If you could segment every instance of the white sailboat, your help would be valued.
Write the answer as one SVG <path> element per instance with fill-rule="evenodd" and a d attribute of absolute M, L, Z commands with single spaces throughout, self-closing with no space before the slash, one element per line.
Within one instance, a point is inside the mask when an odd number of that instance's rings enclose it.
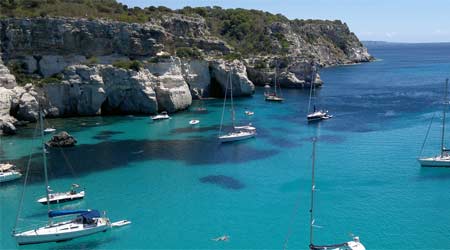
<path fill-rule="evenodd" d="M 312 122 L 324 120 L 332 118 L 333 116 L 328 113 L 328 110 L 316 110 L 315 99 L 315 86 L 314 81 L 315 73 L 315 66 L 313 66 L 312 74 L 311 78 L 310 95 L 309 99 L 308 108 L 307 120 L 308 122 Z M 312 99 L 314 98 L 313 112 L 310 111 Z"/>
<path fill-rule="evenodd" d="M 19 217 L 22 204 L 20 206 L 15 228 L 13 232 L 13 236 L 19 245 L 44 243 L 49 242 L 54 242 L 65 241 L 77 238 L 94 234 L 100 232 L 105 232 L 111 228 L 111 224 L 104 212 L 101 216 L 100 211 L 87 209 L 77 210 L 60 210 L 50 211 L 50 195 L 48 182 L 47 165 L 45 149 L 44 133 L 42 113 L 40 110 L 39 114 L 39 118 L 41 130 L 42 144 L 42 155 L 44 163 L 44 171 L 48 216 L 49 220 L 47 224 L 41 227 L 23 231 L 16 228 Z M 53 221 L 55 218 L 68 216 L 70 215 L 77 215 L 74 219 L 70 220 L 57 222 Z"/>
<path fill-rule="evenodd" d="M 83 199 L 85 196 L 85 191 L 78 191 L 79 185 L 77 184 L 72 184 L 72 186 L 70 190 L 66 192 L 61 192 L 51 193 L 52 191 L 49 186 L 49 192 L 49 196 L 48 194 L 50 204 L 56 204 Z M 47 204 L 47 196 L 37 199 L 37 203 L 38 202 L 44 205 Z"/>
<path fill-rule="evenodd" d="M 444 102 L 443 117 L 442 121 L 441 142 L 440 154 L 432 157 L 420 157 L 418 160 L 422 167 L 450 167 L 450 157 L 449 153 L 450 149 L 445 148 L 445 138 L 446 120 L 447 106 L 449 105 L 448 100 L 448 79 L 446 79 L 445 85 Z"/>
<path fill-rule="evenodd" d="M 0 164 L 0 183 L 6 182 L 14 180 L 19 179 L 22 175 L 19 171 L 15 170 L 15 166 L 13 164 L 7 163 L 4 163 Z"/>
<path fill-rule="evenodd" d="M 265 94 L 265 100 L 267 101 L 276 102 L 280 102 L 284 101 L 284 98 L 281 97 L 281 86 L 278 86 L 279 88 L 280 95 L 278 94 L 277 89 L 277 85 L 278 85 L 277 80 L 277 74 L 278 66 L 277 64 L 275 68 L 274 83 L 274 92 L 271 92 L 271 88 L 270 85 L 267 84 L 265 87 L 266 90 L 264 96 Z"/>
<path fill-rule="evenodd" d="M 235 121 L 235 113 L 233 99 L 233 85 L 231 81 L 231 70 L 228 75 L 227 84 L 225 91 L 225 96 L 224 101 L 221 121 L 220 130 L 218 138 L 220 142 L 230 142 L 243 140 L 247 139 L 252 138 L 256 135 L 256 128 L 250 125 L 244 126 L 236 126 Z M 231 131 L 225 134 L 222 134 L 223 121 L 225 112 L 227 92 L 228 92 L 228 85 L 230 85 L 230 96 L 231 110 L 232 124 L 233 126 Z"/>
<path fill-rule="evenodd" d="M 311 188 L 310 213 L 310 240 L 309 249 L 314 250 L 323 250 L 327 249 L 344 250 L 365 250 L 364 245 L 360 241 L 358 236 L 354 236 L 352 240 L 347 242 L 335 244 L 327 245 L 315 245 L 313 240 L 314 238 L 314 221 L 315 223 L 313 211 L 314 207 L 314 195 L 316 190 L 315 187 L 315 165 L 316 143 L 316 139 L 313 140 L 312 164 L 312 181 Z"/>

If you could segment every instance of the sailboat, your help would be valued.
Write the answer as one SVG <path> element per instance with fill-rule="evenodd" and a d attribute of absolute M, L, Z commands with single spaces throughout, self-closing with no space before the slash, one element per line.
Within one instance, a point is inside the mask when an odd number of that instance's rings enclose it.
<path fill-rule="evenodd" d="M 347 242 L 335 244 L 327 245 L 315 245 L 313 240 L 314 232 L 313 230 L 315 225 L 314 224 L 315 220 L 314 219 L 314 195 L 316 190 L 315 187 L 315 165 L 316 143 L 316 139 L 313 140 L 312 164 L 312 175 L 311 190 L 310 211 L 309 209 L 310 215 L 310 240 L 309 249 L 314 250 L 336 249 L 337 250 L 365 250 L 364 245 L 360 241 L 358 236 L 354 236 L 352 240 Z"/>
<path fill-rule="evenodd" d="M 271 92 L 271 88 L 270 85 L 266 84 L 265 87 L 266 90 L 264 96 L 265 94 L 265 100 L 268 101 L 276 102 L 280 102 L 284 101 L 284 98 L 280 97 L 282 96 L 277 94 L 277 76 L 278 64 L 275 68 L 274 83 L 274 92 Z M 281 88 L 282 87 L 278 86 L 280 89 L 280 94 L 281 94 Z"/>
<path fill-rule="evenodd" d="M 446 79 L 445 84 L 444 102 L 443 115 L 442 123 L 441 140 L 441 147 L 440 154 L 436 156 L 432 157 L 423 157 L 418 159 L 418 160 L 422 167 L 450 167 L 450 156 L 448 153 L 450 150 L 445 147 L 445 137 L 446 119 L 447 107 L 449 103 L 448 100 L 448 79 Z"/>
<path fill-rule="evenodd" d="M 44 133 L 42 111 L 40 111 L 39 116 L 42 144 L 42 154 L 44 166 L 44 173 L 45 181 L 48 218 L 48 223 L 41 227 L 25 231 L 13 231 L 13 236 L 19 245 L 44 243 L 49 242 L 56 242 L 65 241 L 101 232 L 105 232 L 111 228 L 111 223 L 103 211 L 102 215 L 98 210 L 85 209 L 73 210 L 50 210 L 50 194 L 48 182 L 47 166 L 47 162 L 45 150 Z M 53 220 L 59 217 L 65 217 L 71 215 L 76 215 L 75 219 L 64 221 L 55 221 Z M 23 207 L 21 203 L 20 208 Z"/>
<path fill-rule="evenodd" d="M 56 204 L 83 199 L 85 196 L 85 191 L 80 191 L 76 190 L 80 187 L 78 184 L 72 184 L 72 186 L 70 190 L 66 192 L 63 192 L 49 193 L 49 200 L 50 204 Z M 44 205 L 48 204 L 47 203 L 47 196 L 39 199 L 36 201 Z M 49 192 L 53 192 L 52 191 L 49 186 Z"/>
<path fill-rule="evenodd" d="M 308 122 L 311 122 L 324 120 L 332 118 L 333 116 L 328 113 L 328 110 L 316 110 L 315 99 L 315 86 L 314 82 L 315 72 L 315 66 L 313 66 L 312 74 L 311 79 L 310 94 L 308 106 L 308 111 L 307 118 Z M 313 112 L 310 111 L 312 99 L 314 98 Z"/>
<path fill-rule="evenodd" d="M 235 118 L 235 114 L 233 98 L 233 85 L 231 81 L 231 70 L 228 75 L 227 84 L 225 91 L 225 95 L 222 114 L 220 129 L 219 136 L 218 138 L 220 142 L 230 142 L 243 140 L 251 138 L 256 135 L 256 128 L 251 125 L 251 124 L 243 126 L 236 126 Z M 223 121 L 225 112 L 227 92 L 228 92 L 228 85 L 230 85 L 230 96 L 231 110 L 232 124 L 233 126 L 232 131 L 225 134 L 222 134 Z"/>

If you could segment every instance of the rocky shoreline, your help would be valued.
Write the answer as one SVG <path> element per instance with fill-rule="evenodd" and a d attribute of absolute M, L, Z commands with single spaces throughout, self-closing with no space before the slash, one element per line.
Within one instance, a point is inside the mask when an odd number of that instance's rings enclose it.
<path fill-rule="evenodd" d="M 373 59 L 354 35 L 343 52 L 331 52 L 329 43 L 313 45 L 304 43 L 301 37 L 296 33 L 294 25 L 275 25 L 270 29 L 284 32 L 290 43 L 292 53 L 288 55 L 255 55 L 248 58 L 224 60 L 233 53 L 233 48 L 223 41 L 210 35 L 205 19 L 188 17 L 181 15 L 172 15 L 163 21 L 151 21 L 142 24 L 78 18 L 50 17 L 22 18 L 0 18 L 0 129 L 6 134 L 14 134 L 16 125 L 37 120 L 39 103 L 48 117 L 120 114 L 152 114 L 162 111 L 174 112 L 188 108 L 194 98 L 222 97 L 228 74 L 231 74 L 235 96 L 251 96 L 256 86 L 273 83 L 276 69 L 281 86 L 287 88 L 299 88 L 323 84 L 317 71 L 318 67 L 369 61 Z M 327 34 L 341 28 L 345 34 L 349 33 L 347 25 L 333 24 L 337 27 L 328 26 L 320 27 Z M 310 49 L 314 57 L 301 56 L 305 49 Z M 183 55 L 180 47 L 191 54 L 195 49 L 200 55 Z M 340 59 L 336 57 L 336 53 L 341 53 Z"/>

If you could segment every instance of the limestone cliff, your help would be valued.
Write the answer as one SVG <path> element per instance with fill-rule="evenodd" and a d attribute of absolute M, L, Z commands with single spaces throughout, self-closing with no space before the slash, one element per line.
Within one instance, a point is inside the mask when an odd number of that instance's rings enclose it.
<path fill-rule="evenodd" d="M 283 87 L 296 88 L 308 86 L 312 83 L 322 85 L 317 69 L 323 66 L 371 61 L 372 57 L 345 23 L 338 21 L 304 20 L 290 20 L 282 16 L 253 10 L 210 8 L 186 8 L 179 10 L 171 10 L 163 7 L 142 9 L 136 8 L 131 9 L 113 1 L 109 7 L 96 0 L 92 0 L 93 5 L 85 6 L 83 1 L 79 2 L 61 0 L 36 5 L 32 8 L 26 5 L 11 6 L 0 1 L 0 116 L 0 126 L 12 127 L 18 120 L 35 121 L 37 116 L 38 103 L 42 103 L 46 113 L 51 116 L 64 116 L 137 113 L 150 114 L 165 110 L 171 112 L 188 108 L 194 98 L 222 96 L 230 73 L 235 96 L 247 96 L 253 94 L 255 86 L 274 82 L 275 74 Z M 88 18 L 79 15 L 77 11 L 62 13 L 53 4 L 71 6 L 83 9 Z"/>

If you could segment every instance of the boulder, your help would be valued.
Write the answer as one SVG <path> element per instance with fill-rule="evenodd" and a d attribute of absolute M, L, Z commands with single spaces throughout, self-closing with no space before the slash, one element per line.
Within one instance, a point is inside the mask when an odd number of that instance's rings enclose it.
<path fill-rule="evenodd" d="M 64 131 L 52 136 L 51 140 L 49 140 L 46 144 L 47 146 L 52 147 L 70 147 L 75 146 L 75 145 L 77 142 L 75 138 L 66 132 Z"/>
<path fill-rule="evenodd" d="M 15 117 L 19 119 L 20 120 L 31 121 L 35 122 L 38 118 L 39 112 L 39 104 L 36 98 L 33 94 L 29 92 L 26 92 L 20 96 L 18 110 Z"/>
<path fill-rule="evenodd" d="M 3 135 L 13 135 L 17 133 L 16 127 L 10 122 L 1 122 L 0 120 L 0 130 L 1 130 Z"/>

